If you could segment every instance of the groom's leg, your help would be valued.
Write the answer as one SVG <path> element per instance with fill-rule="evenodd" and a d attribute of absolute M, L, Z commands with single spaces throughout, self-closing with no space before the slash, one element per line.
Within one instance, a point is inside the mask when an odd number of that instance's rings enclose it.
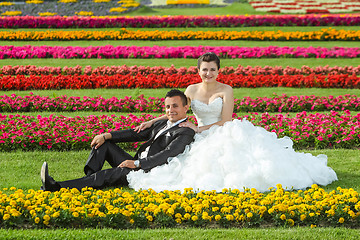
<path fill-rule="evenodd" d="M 61 182 L 57 182 L 61 188 L 76 188 L 80 190 L 85 187 L 92 187 L 98 189 L 113 186 L 127 186 L 128 182 L 126 176 L 132 170 L 128 168 L 124 168 L 114 167 L 114 168 L 102 170 L 88 176 L 82 178 L 71 180 Z"/>
<path fill-rule="evenodd" d="M 129 154 L 124 151 L 124 150 L 114 143 L 107 141 L 105 143 L 101 145 L 98 149 L 93 148 L 85 165 L 84 170 L 84 171 L 86 175 L 90 175 L 101 170 L 104 164 L 105 160 L 109 162 L 109 163 L 112 167 L 116 167 L 123 161 L 129 159 L 133 159 L 133 157 Z"/>

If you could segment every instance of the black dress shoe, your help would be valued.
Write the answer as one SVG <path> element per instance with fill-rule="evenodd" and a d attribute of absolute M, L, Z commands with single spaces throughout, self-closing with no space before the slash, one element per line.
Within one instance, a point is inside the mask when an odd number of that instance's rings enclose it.
<path fill-rule="evenodd" d="M 46 162 L 44 162 L 41 169 L 41 174 L 42 188 L 40 189 L 47 191 L 56 191 L 60 190 L 61 187 L 60 186 L 50 175 L 49 177 L 48 170 L 48 166 Z"/>

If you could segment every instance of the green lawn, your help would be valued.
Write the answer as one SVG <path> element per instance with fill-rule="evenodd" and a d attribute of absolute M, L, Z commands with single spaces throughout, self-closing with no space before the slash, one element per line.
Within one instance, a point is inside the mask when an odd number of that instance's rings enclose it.
<path fill-rule="evenodd" d="M 283 228 L 252 229 L 162 229 L 132 230 L 100 229 L 50 229 L 42 230 L 10 229 L 0 229 L 0 239 L 337 239 L 357 239 L 360 233 L 358 229 L 334 228 Z M 83 176 L 82 168 L 87 158 L 89 150 L 79 151 L 57 152 L 52 151 L 6 152 L 0 152 L 0 189 L 12 186 L 25 189 L 39 189 L 41 183 L 39 173 L 43 161 L 48 161 L 50 174 L 58 180 L 63 180 Z M 349 47 L 358 47 L 358 42 L 333 41 L 323 42 L 304 42 L 236 41 L 210 41 L 103 41 L 43 42 L 1 41 L 0 45 L 10 45 L 21 46 L 25 45 L 78 46 L 126 45 L 147 46 L 157 45 L 162 46 L 245 46 L 249 47 L 262 46 L 311 46 L 332 47 L 336 46 Z M 6 65 L 25 65 L 48 66 L 98 66 L 125 65 L 163 66 L 188 67 L 196 65 L 196 59 L 33 59 L 8 59 L 0 61 L 0 67 Z M 337 172 L 339 180 L 325 187 L 326 191 L 332 190 L 339 186 L 360 191 L 360 171 L 359 150 L 329 149 L 306 151 L 316 155 L 322 153 L 328 155 L 328 164 Z M 143 94 L 147 97 L 163 97 L 167 89 L 98 89 L 94 90 L 65 90 L 57 91 L 53 90 L 13 91 L 0 91 L 1 95 L 14 93 L 22 96 L 27 95 L 31 92 L 45 96 L 88 96 L 92 97 L 100 95 L 106 98 L 114 96 L 121 98 L 125 96 L 136 96 Z M 329 65 L 330 66 L 359 66 L 359 59 L 223 59 L 222 66 L 290 66 L 299 68 L 305 65 L 312 67 Z M 159 15 L 210 15 L 267 14 L 254 11 L 249 4 L 235 3 L 230 6 L 221 8 L 203 8 L 189 9 L 183 8 L 161 9 L 152 9 L 145 7 L 127 15 L 142 15 L 146 16 Z M 351 94 L 360 95 L 360 89 L 304 89 L 282 88 L 267 88 L 247 89 L 234 89 L 235 98 L 249 96 L 254 98 L 258 96 L 270 96 L 274 93 L 293 95 L 317 95 L 322 96 Z M 237 28 L 237 30 L 263 30 L 306 31 L 318 30 L 325 27 L 260 27 L 258 28 Z M 357 30 L 358 27 L 335 27 L 338 29 Z M 34 112 L 29 114 L 34 115 L 39 114 L 45 116 L 51 113 Z M 96 113 L 75 113 L 69 115 L 83 115 Z M 187 31 L 201 29 L 179 29 Z M 210 30 L 204 28 L 200 30 Z"/>
<path fill-rule="evenodd" d="M 224 239 L 228 240 L 233 239 L 295 239 L 299 240 L 318 239 L 334 240 L 345 239 L 358 239 L 360 232 L 358 229 L 336 228 L 316 228 L 304 227 L 298 228 L 276 228 L 254 229 L 201 229 L 197 228 L 175 229 L 143 229 L 127 230 L 105 229 L 80 229 L 72 230 L 68 229 L 46 230 L 10 230 L 0 229 L 0 233 L 1 239 L 52 239 L 50 240 L 76 239 L 137 239 L 155 240 L 159 239 L 166 240 L 211 239 L 219 240 Z"/>
<path fill-rule="evenodd" d="M 65 95 L 69 97 L 72 96 L 76 96 L 80 97 L 87 96 L 91 97 L 100 96 L 106 98 L 110 98 L 114 96 L 118 98 L 123 98 L 126 96 L 130 96 L 135 97 L 143 94 L 145 98 L 154 97 L 163 98 L 170 89 L 143 89 L 138 88 L 134 89 L 84 89 L 74 90 L 70 89 L 58 90 L 39 90 L 17 91 L 0 91 L 0 95 L 8 95 L 15 94 L 19 96 L 28 96 L 31 92 L 35 95 L 55 97 Z M 348 94 L 355 95 L 360 95 L 360 89 L 340 89 L 332 88 L 328 89 L 324 88 L 291 88 L 280 87 L 276 88 L 233 88 L 235 98 L 242 98 L 246 96 L 249 96 L 253 98 L 260 97 L 272 97 L 274 94 L 279 95 L 286 94 L 289 96 L 313 95 L 320 96 L 336 96 Z M 184 87 L 179 89 L 180 90 L 185 91 Z"/>
<path fill-rule="evenodd" d="M 40 169 L 43 162 L 47 161 L 49 165 L 49 173 L 56 180 L 60 181 L 82 177 L 84 176 L 83 167 L 88 157 L 90 146 L 89 150 L 77 151 L 66 151 L 62 152 L 52 151 L 33 151 L 25 152 L 21 151 L 11 152 L 0 152 L 0 179 L 3 179 L 0 183 L 0 189 L 8 187 L 12 187 L 20 188 L 25 190 L 30 189 L 39 189 L 41 185 L 40 176 Z M 359 150 L 335 149 L 327 149 L 325 150 L 320 150 L 304 151 L 314 154 L 312 155 L 325 154 L 328 156 L 328 165 L 334 169 L 338 176 L 339 180 L 323 188 L 327 191 L 335 190 L 339 186 L 345 188 L 351 187 L 357 191 L 360 191 L 360 162 L 358 158 Z M 110 167 L 107 164 L 105 168 Z"/>

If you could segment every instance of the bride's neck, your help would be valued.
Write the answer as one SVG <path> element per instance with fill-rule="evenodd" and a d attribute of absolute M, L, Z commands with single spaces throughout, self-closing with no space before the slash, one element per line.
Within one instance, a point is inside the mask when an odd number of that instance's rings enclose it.
<path fill-rule="evenodd" d="M 215 90 L 216 89 L 218 84 L 216 83 L 218 82 L 208 83 L 204 83 L 203 81 L 202 86 L 203 90 L 207 91 L 205 92 L 210 92 Z"/>

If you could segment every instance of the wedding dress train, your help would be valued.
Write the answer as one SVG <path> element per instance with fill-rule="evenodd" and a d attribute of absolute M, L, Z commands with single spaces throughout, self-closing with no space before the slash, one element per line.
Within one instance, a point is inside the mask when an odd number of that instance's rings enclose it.
<path fill-rule="evenodd" d="M 142 170 L 129 172 L 128 177 L 129 186 L 137 190 L 150 188 L 156 191 L 169 190 L 184 190 L 184 188 L 192 188 L 196 191 L 205 190 L 213 190 L 220 191 L 225 188 L 244 190 L 244 188 L 254 188 L 262 192 L 266 191 L 278 184 L 282 184 L 283 188 L 292 189 L 303 189 L 313 184 L 326 185 L 338 179 L 337 175 L 327 164 L 327 155 L 314 156 L 308 153 L 295 152 L 292 147 L 292 141 L 289 137 L 277 138 L 276 133 L 268 132 L 263 128 L 255 126 L 245 119 L 241 120 L 237 119 L 226 123 L 222 126 L 214 126 L 207 130 L 195 135 L 195 141 L 180 155 L 168 160 L 168 164 L 157 167 L 146 173 Z M 200 126 L 220 121 L 223 101 L 220 97 L 207 104 L 194 99 L 191 103 L 191 107 Z"/>

